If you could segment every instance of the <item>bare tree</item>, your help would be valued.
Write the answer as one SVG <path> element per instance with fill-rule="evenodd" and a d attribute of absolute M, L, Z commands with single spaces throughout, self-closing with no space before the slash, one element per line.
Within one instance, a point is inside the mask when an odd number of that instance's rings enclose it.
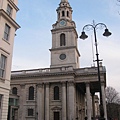
<path fill-rule="evenodd" d="M 120 98 L 119 94 L 114 88 L 109 86 L 109 87 L 106 88 L 106 94 L 107 108 L 107 116 L 109 120 L 114 119 L 120 120 Z"/>
<path fill-rule="evenodd" d="M 113 103 L 120 104 L 120 98 L 119 94 L 114 88 L 109 86 L 109 87 L 106 88 L 106 97 L 107 103 Z"/>

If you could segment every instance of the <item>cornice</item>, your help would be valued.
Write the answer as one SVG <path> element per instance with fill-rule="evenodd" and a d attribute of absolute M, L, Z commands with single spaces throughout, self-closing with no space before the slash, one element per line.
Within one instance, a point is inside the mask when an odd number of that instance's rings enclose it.
<path fill-rule="evenodd" d="M 6 54 L 10 55 L 10 52 L 6 51 L 4 48 L 0 47 L 0 50 L 4 51 Z"/>
<path fill-rule="evenodd" d="M 75 75 L 74 71 L 69 71 L 65 72 L 61 72 L 47 73 L 37 73 L 27 74 L 23 74 L 25 73 L 18 75 L 20 74 L 12 75 L 11 74 L 11 79 L 20 78 L 27 78 L 40 77 L 44 77 L 55 76 L 68 75 Z"/>
<path fill-rule="evenodd" d="M 61 11 L 61 7 L 62 8 L 66 9 L 67 7 L 70 11 L 74 12 L 73 11 L 71 6 L 60 6 L 56 9 L 57 13 L 60 9 Z"/>
<path fill-rule="evenodd" d="M 57 31 L 61 31 L 59 30 L 65 31 L 69 31 L 67 30 L 71 31 L 69 30 L 74 30 L 77 37 L 78 37 L 78 35 L 75 27 L 71 26 L 66 26 L 64 27 L 54 28 L 50 31 L 53 33 Z M 73 21 L 72 20 L 72 22 L 73 22 Z"/>
<path fill-rule="evenodd" d="M 25 80 L 30 79 L 47 79 L 49 78 L 50 80 L 58 78 L 64 79 L 64 77 L 72 77 L 73 79 L 77 79 L 74 81 L 78 82 L 80 78 L 81 79 L 84 79 L 82 80 L 86 79 L 89 80 L 89 78 L 94 79 L 92 80 L 96 80 L 98 76 L 96 67 L 92 68 L 91 67 L 89 68 L 84 68 L 72 69 L 68 67 L 68 69 L 64 70 L 62 70 L 62 72 L 60 68 L 57 69 L 57 68 L 52 69 L 54 68 L 35 69 L 29 70 L 13 71 L 12 72 L 11 76 L 11 80 L 22 80 L 20 79 L 24 80 L 27 79 Z M 100 71 L 101 81 L 106 81 L 106 71 L 103 70 L 102 72 L 102 70 Z M 60 70 L 60 71 L 56 71 L 59 70 Z"/>
<path fill-rule="evenodd" d="M 14 20 L 2 9 L 0 9 L 0 15 L 4 17 L 6 19 L 14 26 L 16 30 L 20 28 L 20 26 L 14 21 L 16 20 Z"/>
<path fill-rule="evenodd" d="M 87 72 L 83 73 L 75 73 L 76 77 L 80 77 L 80 76 L 84 77 L 85 75 L 85 77 L 89 76 L 87 77 L 92 76 L 98 76 L 98 73 L 96 72 Z M 105 76 L 107 74 L 105 72 L 101 71 L 100 73 L 101 77 L 102 75 Z"/>
<path fill-rule="evenodd" d="M 70 49 L 76 49 L 77 52 L 80 57 L 80 54 L 77 47 L 75 46 L 67 46 L 69 47 L 66 46 L 64 47 L 54 48 L 48 49 L 51 51 L 61 50 Z"/>
<path fill-rule="evenodd" d="M 16 11 L 17 11 L 20 9 L 16 6 L 18 5 L 14 5 L 16 4 L 12 1 L 10 0 L 7 1 L 13 6 Z"/>
<path fill-rule="evenodd" d="M 62 76 L 69 75 L 73 75 L 75 78 L 80 77 L 86 77 L 93 76 L 97 76 L 97 72 L 85 73 L 77 73 L 74 71 L 68 71 L 64 72 L 60 72 L 48 73 L 30 73 L 32 74 L 28 73 L 30 74 L 24 74 L 26 73 L 21 74 L 11 75 L 11 79 L 13 79 L 20 78 L 18 79 L 23 78 L 32 78 L 36 77 L 34 78 L 39 77 L 47 77 L 52 76 L 50 77 L 55 76 L 53 77 L 57 76 L 61 76 L 62 74 Z M 99 73 L 102 75 L 105 75 L 105 73 L 103 72 Z"/>

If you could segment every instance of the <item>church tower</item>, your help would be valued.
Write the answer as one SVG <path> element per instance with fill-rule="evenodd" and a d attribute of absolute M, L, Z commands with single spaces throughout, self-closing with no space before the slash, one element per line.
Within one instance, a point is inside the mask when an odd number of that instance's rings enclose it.
<path fill-rule="evenodd" d="M 61 0 L 59 6 L 56 11 L 57 11 L 57 20 L 55 24 L 53 24 L 53 29 L 51 30 L 52 34 L 52 48 L 50 49 L 51 53 L 51 68 L 55 67 L 68 66 L 73 66 L 73 68 L 79 68 L 79 59 L 80 55 L 78 50 L 77 43 L 78 34 L 77 34 L 75 22 L 72 19 L 72 12 L 73 12 L 71 7 L 68 1 L 69 0 Z"/>

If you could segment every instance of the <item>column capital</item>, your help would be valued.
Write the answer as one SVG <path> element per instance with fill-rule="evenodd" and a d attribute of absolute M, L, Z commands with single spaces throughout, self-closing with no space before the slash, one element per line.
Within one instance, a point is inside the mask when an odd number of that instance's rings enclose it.
<path fill-rule="evenodd" d="M 86 86 L 90 86 L 90 82 L 85 82 Z"/>
<path fill-rule="evenodd" d="M 105 81 L 101 81 L 101 83 L 100 81 L 101 85 L 105 85 Z"/>
<path fill-rule="evenodd" d="M 71 86 L 72 86 L 76 83 L 73 81 L 68 81 L 68 85 Z"/>
<path fill-rule="evenodd" d="M 21 89 L 25 89 L 25 85 L 27 84 L 20 84 L 21 88 Z"/>
<path fill-rule="evenodd" d="M 45 84 L 48 89 L 50 83 L 48 82 L 43 83 Z"/>
<path fill-rule="evenodd" d="M 39 83 L 38 82 L 37 87 L 39 87 L 39 88 L 43 86 L 43 83 Z"/>
<path fill-rule="evenodd" d="M 66 85 L 66 81 L 61 81 L 63 87 L 64 86 Z"/>
<path fill-rule="evenodd" d="M 44 82 L 45 85 L 49 85 L 51 83 L 49 82 Z"/>

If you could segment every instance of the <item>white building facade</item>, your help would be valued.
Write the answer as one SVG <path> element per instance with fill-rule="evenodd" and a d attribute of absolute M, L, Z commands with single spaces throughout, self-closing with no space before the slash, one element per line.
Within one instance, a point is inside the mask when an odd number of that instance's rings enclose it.
<path fill-rule="evenodd" d="M 92 116 L 95 116 L 95 112 L 92 110 L 95 110 L 95 106 L 94 102 L 94 97 L 93 97 L 91 101 L 91 95 L 94 96 L 95 93 L 100 91 L 99 82 L 98 80 L 97 67 L 80 68 L 79 63 L 79 58 L 80 56 L 77 45 L 78 45 L 77 40 L 78 37 L 75 23 L 72 19 L 72 9 L 68 1 L 69 0 L 61 0 L 58 8 L 57 9 L 57 22 L 53 25 L 53 29 L 51 30 L 52 36 L 52 48 L 50 49 L 51 55 L 51 63 L 50 68 L 38 69 L 25 70 L 17 71 L 12 71 L 11 80 L 10 104 L 9 109 L 9 120 L 82 120 L 86 117 L 85 114 L 86 112 L 88 120 L 91 120 Z M 104 66 L 100 66 L 100 71 L 102 86 L 101 85 L 103 97 L 104 104 L 105 102 L 105 90 L 104 92 L 106 81 L 106 71 Z M 86 101 L 87 105 L 85 105 L 85 95 L 86 97 Z M 103 111 L 106 113 L 106 110 Z"/>
<path fill-rule="evenodd" d="M 12 59 L 13 47 L 15 32 L 20 26 L 15 22 L 16 16 L 16 12 L 19 10 L 17 6 L 17 0 L 0 0 L 0 120 L 7 120 L 8 108 L 8 103 L 10 87 L 10 83 L 11 67 Z"/>

